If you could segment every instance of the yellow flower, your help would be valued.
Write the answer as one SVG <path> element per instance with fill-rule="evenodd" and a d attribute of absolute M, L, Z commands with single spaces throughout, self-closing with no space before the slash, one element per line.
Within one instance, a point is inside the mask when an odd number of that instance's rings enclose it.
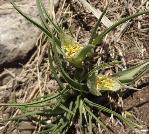
<path fill-rule="evenodd" d="M 69 59 L 73 58 L 83 47 L 82 47 L 78 44 L 73 43 L 75 44 L 71 45 L 64 45 L 64 49 L 66 58 Z"/>
<path fill-rule="evenodd" d="M 67 35 L 65 35 L 63 39 L 63 47 L 66 59 L 70 59 L 74 58 L 83 47 L 71 37 Z"/>
<path fill-rule="evenodd" d="M 102 75 L 97 75 L 96 78 L 96 89 L 98 90 L 102 90 L 115 91 L 119 90 L 121 86 L 119 82 L 116 80 L 108 76 Z"/>
<path fill-rule="evenodd" d="M 87 85 L 89 90 L 91 94 L 98 96 L 102 95 L 101 94 L 101 91 L 118 91 L 121 87 L 122 89 L 122 84 L 116 79 L 112 77 L 100 74 L 95 73 L 97 72 L 92 72 L 89 76 L 87 81 Z"/>
<path fill-rule="evenodd" d="M 70 36 L 66 34 L 62 34 L 61 38 L 63 53 L 64 58 L 66 58 L 66 60 L 70 62 L 75 66 L 79 68 L 82 68 L 83 66 L 84 61 L 88 54 L 90 54 L 90 53 L 94 47 L 95 46 L 89 45 L 84 46 L 80 44 L 76 41 Z"/>

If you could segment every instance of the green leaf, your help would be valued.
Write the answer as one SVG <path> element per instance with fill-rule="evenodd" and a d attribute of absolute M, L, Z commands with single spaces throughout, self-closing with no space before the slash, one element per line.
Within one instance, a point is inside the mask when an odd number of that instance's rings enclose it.
<path fill-rule="evenodd" d="M 62 90 L 64 88 L 63 84 L 59 79 L 57 74 L 56 69 L 53 64 L 53 59 L 51 55 L 52 53 L 50 48 L 48 48 L 48 57 L 51 71 L 54 76 L 54 77 Z"/>
<path fill-rule="evenodd" d="M 108 6 L 106 6 L 106 7 L 101 15 L 98 20 L 93 30 L 88 44 L 92 44 L 92 42 L 96 35 L 97 29 L 103 17 L 106 13 Z"/>
<path fill-rule="evenodd" d="M 102 40 L 109 32 L 113 30 L 118 26 L 121 24 L 126 22 L 127 21 L 139 16 L 145 14 L 149 13 L 149 9 L 144 11 L 143 11 L 135 14 L 122 19 L 117 22 L 108 28 L 96 37 L 93 43 L 93 45 L 95 45 L 100 44 Z"/>
<path fill-rule="evenodd" d="M 109 131 L 105 124 L 100 120 L 99 119 L 99 118 L 94 115 L 91 111 L 89 107 L 84 104 L 84 107 L 86 110 L 90 115 L 91 116 L 98 122 L 96 123 L 98 123 L 107 131 Z"/>
<path fill-rule="evenodd" d="M 39 105 L 39 104 L 49 101 L 53 99 L 59 98 L 60 97 L 70 89 L 62 89 L 64 90 L 60 91 L 61 92 L 57 94 L 46 98 L 41 100 L 36 101 L 28 103 L 10 103 L 4 104 L 6 103 L 0 103 L 0 106 L 4 106 L 19 107 L 37 107 L 35 106 L 40 107 L 42 107 L 42 105 Z"/>
<path fill-rule="evenodd" d="M 93 134 L 92 129 L 93 125 L 92 127 L 93 123 L 92 122 L 92 117 L 89 113 L 88 117 L 89 115 L 89 121 L 88 130 L 89 134 Z"/>
<path fill-rule="evenodd" d="M 74 103 L 72 100 L 69 105 L 69 110 L 72 111 L 74 113 L 72 114 L 69 112 L 68 112 L 66 117 L 68 120 L 72 118 L 70 117 L 76 114 L 74 112 L 73 111 L 73 107 Z"/>
<path fill-rule="evenodd" d="M 37 6 L 39 12 L 40 18 L 44 28 L 48 30 L 51 35 L 50 36 L 51 38 L 53 34 L 52 32 L 56 32 L 51 28 L 51 31 L 49 29 L 49 25 L 47 21 L 47 18 L 45 17 L 45 13 L 48 17 L 48 13 L 46 11 L 42 2 L 42 0 L 36 0 Z M 52 37 L 55 38 L 55 41 L 58 43 L 55 44 L 58 52 L 61 54 L 62 54 L 62 51 L 60 46 L 61 46 L 60 40 L 55 36 Z M 57 28 L 53 21 L 52 22 L 52 18 L 51 20 L 49 16 L 50 21 L 52 25 L 52 27 L 53 25 L 56 30 L 57 30 Z M 60 31 L 61 30 L 57 31 L 59 34 Z"/>
<path fill-rule="evenodd" d="M 149 60 L 148 60 L 143 63 L 136 66 L 132 67 L 128 69 L 117 73 L 112 76 L 114 77 L 120 81 L 120 82 L 124 83 L 128 83 L 128 84 L 133 82 L 141 78 L 142 75 L 148 71 L 149 71 Z"/>
<path fill-rule="evenodd" d="M 81 129 L 83 128 L 82 125 L 82 119 L 83 107 L 83 102 L 84 101 L 80 100 L 79 112 L 80 116 L 79 115 L 80 119 L 79 117 L 79 122 L 80 134 L 82 134 L 83 130 Z"/>
<path fill-rule="evenodd" d="M 72 61 L 77 67 L 82 67 L 83 61 L 87 56 L 90 52 L 91 54 L 91 50 L 95 47 L 91 45 L 86 45 L 88 46 L 85 46 L 78 52 L 76 56 L 74 56 L 74 59 L 73 57 Z"/>
<path fill-rule="evenodd" d="M 43 12 L 40 2 L 42 0 L 36 0 L 36 3 L 38 10 L 41 20 L 42 23 L 45 29 L 47 29 L 49 32 L 49 27 Z"/>
<path fill-rule="evenodd" d="M 52 38 L 52 36 L 49 30 L 44 28 L 44 27 L 39 24 L 32 19 L 26 15 L 17 7 L 13 1 L 14 0 L 10 1 L 10 2 L 13 6 L 22 16 L 33 24 L 42 31 L 49 37 Z M 59 45 L 60 43 L 60 42 L 56 37 L 55 40 Z"/>
<path fill-rule="evenodd" d="M 71 123 L 75 117 L 78 109 L 79 109 L 80 101 L 80 95 L 78 95 L 75 101 L 75 106 L 74 104 L 71 111 L 75 114 L 71 115 L 73 114 L 69 114 L 68 118 L 69 116 L 68 121 L 68 123 L 66 124 L 68 124 L 65 128 L 64 133 L 66 133 L 70 127 L 71 125 Z M 67 114 L 68 116 L 68 113 Z"/>
<path fill-rule="evenodd" d="M 73 111 L 72 111 L 68 108 L 62 104 L 59 106 L 59 107 L 69 113 L 68 118 L 70 114 L 74 115 Z"/>
<path fill-rule="evenodd" d="M 40 3 L 40 5 L 42 9 L 42 11 L 46 16 L 48 20 L 48 22 L 50 22 L 58 33 L 61 33 L 63 31 L 61 27 L 57 24 L 55 24 L 48 14 L 48 12 L 47 12 L 42 0 L 38 0 Z"/>
<path fill-rule="evenodd" d="M 102 94 L 97 90 L 96 85 L 96 75 L 97 74 L 93 73 L 88 77 L 87 84 L 87 85 L 89 89 L 90 93 L 96 96 L 100 96 Z"/>
<path fill-rule="evenodd" d="M 53 109 L 55 110 L 49 109 L 43 109 L 45 110 L 41 110 L 37 111 L 38 110 L 31 112 L 26 112 L 23 114 L 19 115 L 15 117 L 10 118 L 5 120 L 0 121 L 0 123 L 4 123 L 4 122 L 17 120 L 21 119 L 25 117 L 39 115 L 44 115 L 53 116 L 57 116 L 63 113 L 64 112 L 60 109 Z"/>
<path fill-rule="evenodd" d="M 86 98 L 83 100 L 89 105 L 93 107 L 97 108 L 101 111 L 103 111 L 107 113 L 112 114 L 119 119 L 125 123 L 134 130 L 135 130 L 136 126 L 137 128 L 141 128 L 139 125 L 124 117 L 114 111 L 113 111 L 110 109 L 96 103 L 94 103 Z"/>
<path fill-rule="evenodd" d="M 63 116 L 58 123 L 53 129 L 51 132 L 51 134 L 63 134 L 63 131 L 65 127 L 70 123 L 68 122 L 70 121 L 66 120 Z"/>

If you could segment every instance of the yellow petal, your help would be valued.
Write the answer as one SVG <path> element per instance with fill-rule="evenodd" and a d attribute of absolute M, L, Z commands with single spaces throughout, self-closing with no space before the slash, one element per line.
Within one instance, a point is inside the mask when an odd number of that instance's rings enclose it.
<path fill-rule="evenodd" d="M 103 90 L 112 91 L 116 91 L 120 89 L 121 88 L 121 84 L 116 80 L 108 76 L 103 75 L 99 75 L 97 76 L 96 77 L 96 86 L 97 90 Z"/>
<path fill-rule="evenodd" d="M 71 37 L 67 35 L 65 37 L 64 35 L 63 42 L 63 47 L 65 54 L 66 59 L 70 59 L 74 57 L 83 47 Z"/>

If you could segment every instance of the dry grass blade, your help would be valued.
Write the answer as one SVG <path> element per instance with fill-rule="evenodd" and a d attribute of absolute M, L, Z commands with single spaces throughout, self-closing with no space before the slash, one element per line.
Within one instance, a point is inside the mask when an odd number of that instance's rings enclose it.
<path fill-rule="evenodd" d="M 96 18 L 99 18 L 102 14 L 102 12 L 98 9 L 96 9 L 89 4 L 86 0 L 79 0 L 83 5 L 86 9 L 92 12 Z M 104 25 L 107 27 L 110 27 L 113 23 L 105 16 L 104 16 L 101 21 L 103 24 Z M 77 0 L 76 0 L 77 2 L 79 1 Z"/>

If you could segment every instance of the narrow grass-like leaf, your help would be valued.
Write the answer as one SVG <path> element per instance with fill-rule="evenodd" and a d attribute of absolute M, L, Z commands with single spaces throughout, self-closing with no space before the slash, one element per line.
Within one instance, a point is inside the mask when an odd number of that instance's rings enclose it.
<path fill-rule="evenodd" d="M 33 115 L 37 115 L 43 113 L 43 111 L 36 111 L 32 112 L 28 112 L 24 114 L 16 116 L 17 117 L 12 117 L 11 119 L 11 117 L 8 119 L 1 121 L 0 122 L 1 123 L 3 123 L 9 121 L 13 121 L 18 120 L 24 117 L 32 116 Z"/>
<path fill-rule="evenodd" d="M 83 102 L 84 101 L 80 100 L 79 111 L 80 117 L 79 115 L 80 119 L 79 117 L 79 122 L 80 134 L 82 134 L 83 130 L 82 129 L 82 119 L 83 107 Z"/>
<path fill-rule="evenodd" d="M 36 3 L 38 10 L 41 20 L 42 23 L 45 29 L 47 29 L 49 32 L 49 27 L 47 21 L 46 23 L 46 19 L 43 12 L 40 2 L 42 0 L 36 0 Z M 50 33 L 51 33 L 51 32 L 50 31 Z"/>
<path fill-rule="evenodd" d="M 59 79 L 57 75 L 56 69 L 53 64 L 53 58 L 51 56 L 52 53 L 50 47 L 48 49 L 48 57 L 51 71 L 53 74 L 61 89 L 65 88 L 64 87 L 63 84 Z"/>
<path fill-rule="evenodd" d="M 57 116 L 61 114 L 62 114 L 62 110 L 61 112 L 60 109 L 53 109 L 55 110 L 50 109 L 46 109 L 44 110 L 29 112 L 27 112 L 23 114 L 19 115 L 15 117 L 10 118 L 5 120 L 0 121 L 0 123 L 4 122 L 17 120 L 21 119 L 25 117 L 39 115 L 44 115 L 53 116 Z"/>
<path fill-rule="evenodd" d="M 88 44 L 92 44 L 92 42 L 96 35 L 97 29 L 103 17 L 106 13 L 108 6 L 106 6 L 106 7 L 99 18 L 91 34 L 90 39 Z"/>
<path fill-rule="evenodd" d="M 59 107 L 64 110 L 70 114 L 74 115 L 73 111 L 72 111 L 62 104 L 59 106 Z"/>
<path fill-rule="evenodd" d="M 37 106 L 35 105 L 40 106 L 36 104 L 39 104 L 44 103 L 53 99 L 55 99 L 59 97 L 68 91 L 70 89 L 62 89 L 64 90 L 60 91 L 61 92 L 57 94 L 46 98 L 42 100 L 37 101 L 28 103 L 10 103 L 4 104 L 6 103 L 2 104 L 4 103 L 0 103 L 0 106 L 5 106 L 18 107 L 28 107 Z"/>
<path fill-rule="evenodd" d="M 54 26 L 55 30 L 59 33 L 63 32 L 62 28 L 57 24 L 55 24 L 48 14 L 42 0 L 38 0 L 40 3 L 43 10 L 42 10 L 45 15 L 46 15 L 49 22 Z"/>
<path fill-rule="evenodd" d="M 101 111 L 103 111 L 107 113 L 112 114 L 119 119 L 125 123 L 134 130 L 135 130 L 135 127 L 140 128 L 140 126 L 126 118 L 123 117 L 119 114 L 114 111 L 112 111 L 112 110 L 105 107 L 101 105 L 94 103 L 91 101 L 90 101 L 86 98 L 83 100 L 89 105 L 93 107 L 95 107 L 99 109 Z"/>
<path fill-rule="evenodd" d="M 126 22 L 127 21 L 139 16 L 145 14 L 149 13 L 149 10 L 145 10 L 145 11 L 140 12 L 127 17 L 120 20 L 108 28 L 96 37 L 93 43 L 93 45 L 95 45 L 100 44 L 102 40 L 106 35 L 107 34 L 111 31 L 115 29 L 115 28 L 121 24 Z"/>
<path fill-rule="evenodd" d="M 67 126 L 65 128 L 64 133 L 66 133 L 70 127 L 71 123 L 75 117 L 76 115 L 77 109 L 79 109 L 80 101 L 80 95 L 78 95 L 75 102 L 75 105 L 74 105 L 72 110 L 74 114 L 72 115 L 73 114 L 69 115 L 71 114 L 68 115 L 68 112 L 67 114 L 68 116 L 66 117 L 69 117 L 68 120 L 69 121 Z"/>
<path fill-rule="evenodd" d="M 80 95 L 78 95 L 75 102 L 75 106 L 73 110 L 73 111 L 76 115 L 77 109 L 79 109 L 80 103 Z M 73 117 L 74 119 L 75 114 Z"/>
<path fill-rule="evenodd" d="M 50 132 L 53 134 L 62 134 L 63 132 L 62 133 L 63 130 L 67 125 L 69 121 L 62 118 L 57 125 L 56 125 L 54 130 Z"/>
<path fill-rule="evenodd" d="M 93 125 L 92 121 L 92 117 L 89 113 L 88 117 L 89 115 L 89 121 L 88 130 L 89 134 L 93 134 L 92 129 L 92 125 Z"/>
<path fill-rule="evenodd" d="M 72 115 L 73 114 L 69 115 L 71 114 L 68 115 L 68 112 L 66 116 L 69 117 L 67 122 L 67 126 L 65 128 L 64 133 L 63 131 L 64 134 L 67 133 L 67 132 L 70 127 L 71 123 L 75 117 L 77 112 L 77 109 L 79 109 L 80 101 L 80 95 L 78 95 L 76 99 L 75 104 L 72 110 L 74 114 Z"/>
<path fill-rule="evenodd" d="M 73 106 L 74 102 L 72 100 L 69 105 L 69 110 L 73 112 Z M 72 113 L 68 112 L 66 118 L 69 119 L 70 119 L 70 118 L 72 115 Z M 73 115 L 75 114 L 74 112 Z"/>
<path fill-rule="evenodd" d="M 10 1 L 10 2 L 17 11 L 25 18 L 37 27 L 42 31 L 49 37 L 51 38 L 52 36 L 50 32 L 42 26 L 26 15 L 17 7 L 13 1 L 13 0 Z M 60 43 L 60 42 L 56 37 L 55 40 L 59 45 Z"/>
<path fill-rule="evenodd" d="M 93 114 L 88 106 L 84 105 L 84 107 L 86 110 L 90 115 L 91 116 L 103 127 L 106 131 L 109 131 L 105 124 L 100 120 L 98 119 L 100 118 L 98 118 Z"/>
<path fill-rule="evenodd" d="M 143 69 L 145 70 L 142 69 L 142 72 L 136 75 L 133 81 L 129 83 L 131 83 L 134 82 L 140 79 L 145 73 L 149 73 L 149 67 L 145 66 L 147 67 Z"/>
<path fill-rule="evenodd" d="M 51 32 L 49 29 L 49 25 L 44 14 L 43 5 L 40 4 L 42 4 L 41 0 L 36 0 L 37 5 L 38 9 L 42 24 L 43 24 L 44 28 L 48 30 L 52 37 L 53 33 L 51 33 L 55 31 L 51 28 Z M 58 52 L 62 54 L 61 47 L 60 49 L 61 44 L 59 40 L 56 36 L 53 36 L 53 37 L 57 43 L 56 42 L 57 47 L 56 45 Z M 52 25 L 55 25 L 53 22 Z"/>
<path fill-rule="evenodd" d="M 149 71 L 149 60 L 146 60 L 145 62 L 136 66 L 132 67 L 128 69 L 117 73 L 112 76 L 114 77 L 120 81 L 120 82 L 125 83 L 130 83 L 138 79 L 145 73 L 148 71 Z"/>

